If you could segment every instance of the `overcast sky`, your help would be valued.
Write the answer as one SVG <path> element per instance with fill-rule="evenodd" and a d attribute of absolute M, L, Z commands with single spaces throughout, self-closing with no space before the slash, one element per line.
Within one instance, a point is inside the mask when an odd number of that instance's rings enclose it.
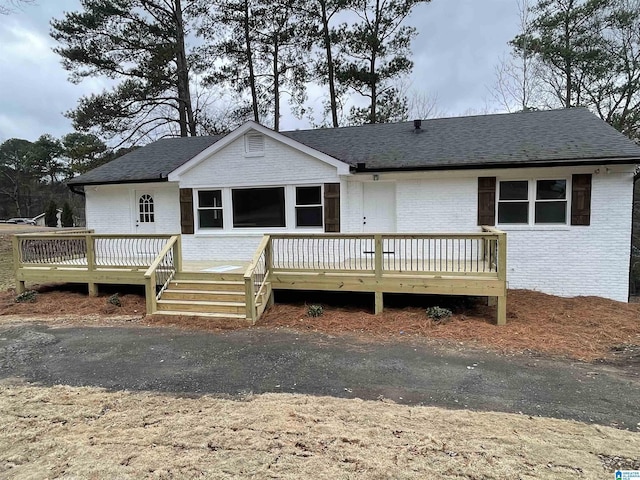
<path fill-rule="evenodd" d="M 432 3 L 419 5 L 408 22 L 418 29 L 418 35 L 412 44 L 414 69 L 408 81 L 411 89 L 437 98 L 438 110 L 447 115 L 454 115 L 500 109 L 491 102 L 489 90 L 495 83 L 494 68 L 509 51 L 507 43 L 518 31 L 517 0 L 433 0 Z M 63 11 L 73 11 L 79 9 L 79 0 L 39 0 L 37 4 L 28 6 L 8 16 L 0 16 L 0 142 L 13 137 L 34 140 L 45 132 L 58 137 L 73 131 L 70 122 L 63 116 L 64 112 L 74 107 L 81 96 L 102 90 L 105 85 L 100 79 L 87 79 L 77 86 L 70 83 L 57 55 L 52 50 L 56 43 L 49 37 L 49 20 L 54 17 L 61 18 Z M 282 120 L 282 130 L 308 127 L 308 122 L 295 119 L 292 115 L 285 115 Z M 311 103 L 320 101 L 310 91 Z"/>

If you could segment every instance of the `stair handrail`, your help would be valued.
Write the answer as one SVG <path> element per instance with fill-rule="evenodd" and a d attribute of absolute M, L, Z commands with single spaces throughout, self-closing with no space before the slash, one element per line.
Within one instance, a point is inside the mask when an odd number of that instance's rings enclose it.
<path fill-rule="evenodd" d="M 152 314 L 157 312 L 157 301 L 162 293 L 166 288 L 175 275 L 177 268 L 181 259 L 177 258 L 181 255 L 180 248 L 180 235 L 173 235 L 168 240 L 164 247 L 160 251 L 157 256 L 144 274 L 145 282 L 145 293 L 147 314 Z M 157 272 L 158 268 L 162 263 L 167 255 L 173 249 L 173 268 L 162 283 L 160 291 L 156 293 L 157 279 Z"/>
<path fill-rule="evenodd" d="M 244 274 L 246 305 L 246 317 L 254 324 L 257 320 L 257 313 L 256 304 L 257 298 L 261 295 L 270 275 L 272 255 L 270 251 L 271 243 L 271 239 L 270 235 L 264 235 L 251 261 Z M 258 271 L 258 267 L 263 263 L 263 273 Z M 262 273 L 262 278 L 257 277 Z"/>

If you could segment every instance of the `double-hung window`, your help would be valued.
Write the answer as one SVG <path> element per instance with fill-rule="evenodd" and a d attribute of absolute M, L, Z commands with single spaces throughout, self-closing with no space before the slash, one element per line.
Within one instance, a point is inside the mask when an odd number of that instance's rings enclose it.
<path fill-rule="evenodd" d="M 537 180 L 536 185 L 535 220 L 535 224 L 566 224 L 567 220 L 567 181 L 564 179 L 556 180 Z"/>
<path fill-rule="evenodd" d="M 223 218 L 222 195 L 222 190 L 200 190 L 198 193 L 198 225 L 200 229 L 211 228 L 223 228 Z"/>
<path fill-rule="evenodd" d="M 498 203 L 498 216 L 497 220 L 499 225 L 519 224 L 523 225 L 566 224 L 568 204 L 567 197 L 567 179 L 542 179 L 540 180 L 512 180 L 499 182 Z"/>
<path fill-rule="evenodd" d="M 501 181 L 499 185 L 498 208 L 498 224 L 529 224 L 529 181 Z"/>
<path fill-rule="evenodd" d="M 323 223 L 323 217 L 322 194 L 320 186 L 298 186 L 296 189 L 296 203 L 295 207 L 296 223 L 296 227 L 322 227 Z"/>

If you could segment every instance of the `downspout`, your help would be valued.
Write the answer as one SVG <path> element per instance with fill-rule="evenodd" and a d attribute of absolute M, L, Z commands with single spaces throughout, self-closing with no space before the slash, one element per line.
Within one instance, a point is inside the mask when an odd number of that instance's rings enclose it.
<path fill-rule="evenodd" d="M 640 178 L 640 166 L 636 166 L 636 170 L 633 179 L 632 209 L 632 224 L 630 253 L 629 274 L 629 290 L 628 301 L 631 297 L 631 286 L 636 284 L 633 281 L 633 271 L 634 263 L 633 265 L 634 255 L 633 256 L 634 249 L 634 239 L 633 235 L 634 229 L 634 215 L 636 207 L 636 202 L 640 200 L 640 199 L 636 199 L 635 191 L 636 193 L 636 184 Z M 635 290 L 634 292 L 636 295 L 637 293 Z"/>

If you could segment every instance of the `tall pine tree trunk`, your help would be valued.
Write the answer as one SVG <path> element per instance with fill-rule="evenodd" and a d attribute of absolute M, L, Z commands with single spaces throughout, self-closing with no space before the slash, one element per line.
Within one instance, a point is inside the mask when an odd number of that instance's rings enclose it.
<path fill-rule="evenodd" d="M 332 119 L 332 124 L 334 128 L 338 127 L 337 105 L 333 57 L 331 47 L 331 41 L 329 29 L 329 23 L 326 10 L 326 0 L 320 1 L 321 7 L 324 46 L 326 51 L 328 80 L 330 97 L 330 104 Z"/>
<path fill-rule="evenodd" d="M 274 91 L 274 130 L 279 132 L 280 120 L 280 109 L 279 70 L 279 46 L 278 35 L 276 34 L 274 37 L 273 65 Z"/>
<path fill-rule="evenodd" d="M 177 75 L 179 102 L 179 116 L 181 136 L 195 136 L 197 133 L 195 120 L 192 107 L 189 80 L 189 69 L 186 54 L 184 24 L 182 15 L 181 0 L 175 0 L 174 4 L 175 12 L 176 36 L 176 53 Z"/>
<path fill-rule="evenodd" d="M 244 28 L 246 51 L 247 62 L 249 73 L 249 80 L 252 99 L 252 107 L 254 119 L 257 123 L 260 121 L 259 116 L 257 92 L 256 83 L 253 60 L 253 55 L 251 45 L 250 18 L 249 5 L 248 0 L 245 0 L 244 5 Z"/>

